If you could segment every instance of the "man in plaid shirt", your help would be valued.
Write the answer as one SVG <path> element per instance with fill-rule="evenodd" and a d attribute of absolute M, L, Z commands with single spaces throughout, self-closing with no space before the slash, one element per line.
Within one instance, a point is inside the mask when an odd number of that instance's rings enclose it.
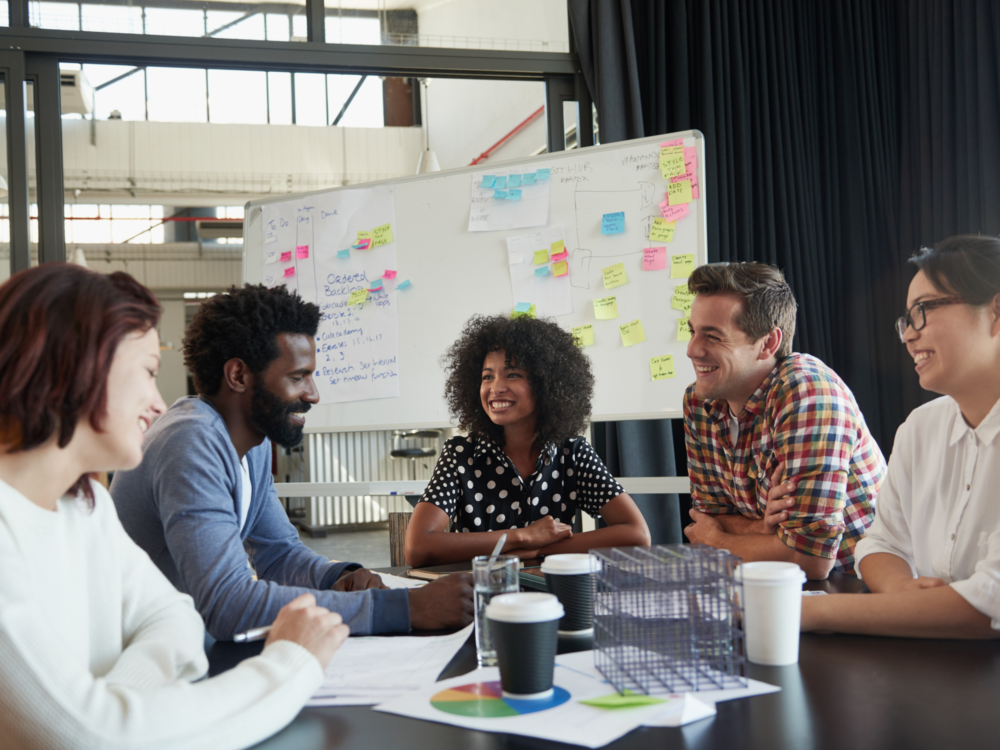
<path fill-rule="evenodd" d="M 771 560 L 797 562 L 811 579 L 825 579 L 832 569 L 854 573 L 854 547 L 873 520 L 876 496 L 887 466 L 848 387 L 830 368 L 812 356 L 791 352 L 797 303 L 780 270 L 757 262 L 699 267 L 689 279 L 688 288 L 696 295 L 689 322 L 692 337 L 686 352 L 696 368 L 696 381 L 685 392 L 684 407 L 686 446 L 693 501 L 692 522 L 684 531 L 689 540 L 728 550 L 746 561 Z"/>

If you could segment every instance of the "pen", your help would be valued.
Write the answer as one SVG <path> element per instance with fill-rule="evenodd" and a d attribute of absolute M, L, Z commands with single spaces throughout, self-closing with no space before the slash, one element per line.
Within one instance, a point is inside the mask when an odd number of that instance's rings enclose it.
<path fill-rule="evenodd" d="M 262 627 L 254 628 L 244 632 L 235 634 L 232 640 L 237 643 L 253 642 L 265 639 L 270 631 L 272 626 L 264 626 Z"/>

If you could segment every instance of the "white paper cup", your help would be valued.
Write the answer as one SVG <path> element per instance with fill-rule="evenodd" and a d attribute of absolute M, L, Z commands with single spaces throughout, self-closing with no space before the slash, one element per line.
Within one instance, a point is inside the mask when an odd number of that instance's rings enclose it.
<path fill-rule="evenodd" d="M 743 583 L 743 622 L 748 660 L 754 663 L 771 666 L 782 666 L 798 663 L 802 591 L 802 585 L 806 579 L 805 573 L 794 563 L 768 561 L 743 563 L 736 568 L 736 578 Z"/>

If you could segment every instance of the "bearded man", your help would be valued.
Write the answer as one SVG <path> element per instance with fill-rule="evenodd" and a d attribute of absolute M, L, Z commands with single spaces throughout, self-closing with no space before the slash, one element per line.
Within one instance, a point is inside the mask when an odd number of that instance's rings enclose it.
<path fill-rule="evenodd" d="M 184 341 L 184 356 L 198 395 L 179 399 L 146 433 L 143 461 L 137 469 L 116 474 L 110 489 L 123 527 L 178 589 L 191 595 L 211 637 L 227 641 L 240 632 L 271 624 L 283 606 L 305 592 L 314 594 L 317 604 L 340 614 L 354 636 L 463 626 L 472 620 L 470 576 L 447 576 L 421 589 L 385 589 L 379 577 L 355 563 L 333 563 L 304 546 L 276 495 L 271 472 L 271 442 L 290 448 L 301 443 L 306 413 L 319 399 L 313 375 L 320 308 L 281 287 L 246 285 L 208 299 L 195 315 Z"/>

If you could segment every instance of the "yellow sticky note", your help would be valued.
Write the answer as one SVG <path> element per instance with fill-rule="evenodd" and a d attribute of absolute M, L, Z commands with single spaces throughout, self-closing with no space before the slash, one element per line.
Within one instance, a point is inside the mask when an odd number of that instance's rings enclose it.
<path fill-rule="evenodd" d="M 549 259 L 548 251 L 544 250 L 534 251 L 534 264 L 539 265 L 547 263 Z"/>
<path fill-rule="evenodd" d="M 571 328 L 571 331 L 577 345 L 581 347 L 594 345 L 594 337 L 593 326 L 590 324 Z"/>
<path fill-rule="evenodd" d="M 682 146 L 675 147 L 664 147 L 660 149 L 660 164 L 661 174 L 664 179 L 685 174 L 686 170 Z"/>
<path fill-rule="evenodd" d="M 654 381 L 673 378 L 675 377 L 674 365 L 672 355 L 661 356 L 650 358 L 650 369 L 652 380 Z"/>
<path fill-rule="evenodd" d="M 550 248 L 550 255 L 557 255 L 565 251 L 564 240 L 559 240 L 551 243 Z"/>
<path fill-rule="evenodd" d="M 618 319 L 618 312 L 616 298 L 614 295 L 609 297 L 595 299 L 593 303 L 594 305 L 595 317 L 599 320 Z"/>
<path fill-rule="evenodd" d="M 619 263 L 603 269 L 604 289 L 611 289 L 626 284 L 628 280 L 627 279 L 625 267 L 623 263 Z"/>
<path fill-rule="evenodd" d="M 645 341 L 646 339 L 642 325 L 641 320 L 637 319 L 628 323 L 619 326 L 622 342 L 624 346 L 628 347 Z"/>
<path fill-rule="evenodd" d="M 692 337 L 689 326 L 689 317 L 685 317 L 678 320 L 678 327 L 677 336 L 679 342 L 690 341 Z"/>
<path fill-rule="evenodd" d="M 536 305 L 532 303 L 527 310 L 518 310 L 517 307 L 513 308 L 511 312 L 511 318 L 514 319 L 524 316 L 532 318 L 536 318 Z"/>
<path fill-rule="evenodd" d="M 689 203 L 693 200 L 692 189 L 692 185 L 690 180 L 681 180 L 683 181 L 673 182 L 668 185 L 667 196 L 671 206 Z"/>
<path fill-rule="evenodd" d="M 564 276 L 568 274 L 568 261 L 558 261 L 553 266 L 553 275 L 557 277 Z"/>
<path fill-rule="evenodd" d="M 695 269 L 695 258 L 694 254 L 684 254 L 671 256 L 671 278 L 688 278 Z"/>
<path fill-rule="evenodd" d="M 359 289 L 351 292 L 349 299 L 348 306 L 359 305 L 368 299 L 369 295 L 369 291 L 366 289 Z"/>
<path fill-rule="evenodd" d="M 669 222 L 662 218 L 655 218 L 650 229 L 649 239 L 653 242 L 672 242 L 677 221 Z"/>
<path fill-rule="evenodd" d="M 676 310 L 689 314 L 692 308 L 694 296 L 690 291 L 687 284 L 680 284 L 675 286 L 674 293 L 671 302 L 671 307 Z"/>
<path fill-rule="evenodd" d="M 365 240 L 369 240 L 373 239 L 373 231 L 358 231 L 355 244 L 357 244 Z"/>
<path fill-rule="evenodd" d="M 373 238 L 372 247 L 375 248 L 392 242 L 394 238 L 391 226 L 392 225 L 388 223 L 374 228 L 373 233 Z"/>

